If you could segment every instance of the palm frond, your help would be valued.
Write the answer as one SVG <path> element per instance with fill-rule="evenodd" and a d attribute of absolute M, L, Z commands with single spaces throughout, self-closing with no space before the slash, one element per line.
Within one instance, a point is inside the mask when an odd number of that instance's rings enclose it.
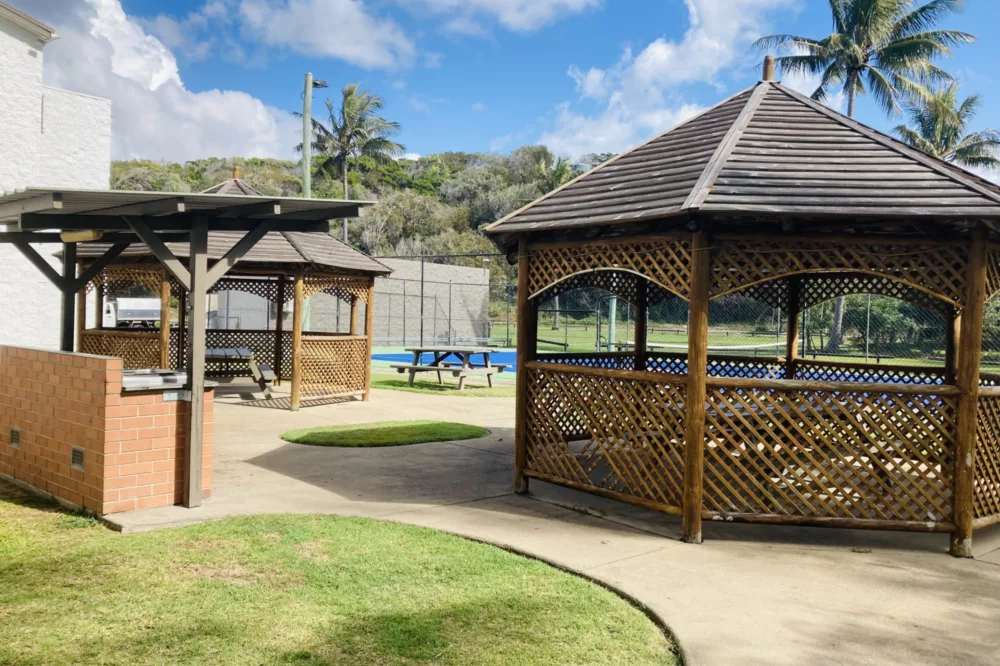
<path fill-rule="evenodd" d="M 914 148 L 938 157 L 934 144 L 926 139 L 918 132 L 904 125 L 899 125 L 893 129 L 893 133 L 904 143 Z"/>
<path fill-rule="evenodd" d="M 963 0 L 933 0 L 911 11 L 898 20 L 888 38 L 891 41 L 910 36 L 919 32 L 929 30 L 944 18 L 960 11 L 963 7 Z"/>

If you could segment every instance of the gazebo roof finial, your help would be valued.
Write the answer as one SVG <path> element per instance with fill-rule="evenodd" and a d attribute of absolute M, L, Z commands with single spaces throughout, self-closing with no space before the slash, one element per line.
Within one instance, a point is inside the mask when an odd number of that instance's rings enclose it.
<path fill-rule="evenodd" d="M 767 82 L 774 81 L 775 71 L 775 57 L 771 55 L 767 55 L 764 60 L 762 81 Z"/>

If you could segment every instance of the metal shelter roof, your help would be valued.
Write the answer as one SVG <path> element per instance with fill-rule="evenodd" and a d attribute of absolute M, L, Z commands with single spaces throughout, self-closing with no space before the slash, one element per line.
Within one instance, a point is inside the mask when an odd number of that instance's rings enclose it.
<path fill-rule="evenodd" d="M 287 222 L 315 222 L 357 216 L 360 207 L 370 205 L 367 201 L 312 199 L 239 194 L 150 192 L 53 188 L 29 188 L 0 195 L 0 223 L 16 225 L 17 230 L 64 228 L 71 222 L 66 216 L 76 217 L 71 228 L 114 229 L 125 228 L 124 222 L 114 220 L 126 216 L 140 216 L 148 221 L 166 223 L 169 219 L 178 223 L 172 227 L 182 230 L 186 221 L 202 216 L 214 229 L 227 226 L 226 220 L 272 220 L 280 229 Z M 228 226 L 244 227 L 231 222 Z"/>
<path fill-rule="evenodd" d="M 1000 188 L 863 125 L 774 81 L 763 81 L 665 133 L 601 165 L 488 227 L 486 233 L 497 234 L 569 229 L 644 221 L 692 213 L 739 215 L 847 216 L 869 218 L 1000 218 Z"/>

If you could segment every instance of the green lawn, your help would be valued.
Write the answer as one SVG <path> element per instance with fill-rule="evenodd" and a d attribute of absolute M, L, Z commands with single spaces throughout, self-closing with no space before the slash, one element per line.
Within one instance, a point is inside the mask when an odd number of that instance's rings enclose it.
<path fill-rule="evenodd" d="M 282 439 L 293 443 L 337 447 L 378 447 L 476 439 L 487 435 L 488 431 L 481 427 L 457 423 L 433 421 L 388 421 L 368 424 L 357 424 L 319 427 L 289 431 L 282 435 Z"/>
<path fill-rule="evenodd" d="M 0 664 L 59 666 L 73 664 L 131 665 L 362 664 L 396 665 L 677 664 L 674 646 L 643 613 L 603 588 L 540 563 L 492 547 L 424 529 L 365 519 L 311 516 L 274 516 L 238 518 L 135 535 L 113 534 L 94 521 L 62 512 L 0 481 Z"/>
<path fill-rule="evenodd" d="M 447 377 L 444 384 L 439 384 L 436 380 L 416 379 L 413 386 L 408 386 L 408 379 L 406 375 L 392 374 L 378 374 L 377 368 L 372 377 L 372 387 L 382 389 L 429 394 L 438 394 L 471 397 L 514 397 L 516 394 L 514 381 L 501 381 L 494 377 L 494 387 L 490 387 L 484 383 L 473 383 L 468 379 L 462 392 L 457 390 L 457 381 L 450 381 Z"/>

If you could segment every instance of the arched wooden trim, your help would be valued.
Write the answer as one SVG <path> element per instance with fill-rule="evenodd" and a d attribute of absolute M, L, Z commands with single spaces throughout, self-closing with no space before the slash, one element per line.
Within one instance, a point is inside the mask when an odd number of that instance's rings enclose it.
<path fill-rule="evenodd" d="M 528 246 L 526 263 L 528 267 L 527 286 L 529 294 L 537 295 L 550 286 L 580 273 L 598 270 L 607 270 L 628 272 L 640 275 L 669 292 L 686 299 L 689 286 L 692 256 L 689 236 L 685 238 L 666 236 L 646 236 L 627 240 L 617 239 L 558 245 Z"/>
<path fill-rule="evenodd" d="M 716 300 L 728 295 L 742 293 L 764 284 L 795 277 L 801 277 L 808 278 L 813 276 L 850 274 L 857 275 L 864 275 L 898 283 L 928 295 L 948 306 L 961 307 L 963 303 L 957 302 L 945 295 L 892 275 L 869 270 L 822 269 L 820 270 L 790 271 L 786 273 L 770 276 L 724 291 L 712 293 L 710 300 Z M 810 306 L 831 300 L 841 295 L 850 295 L 850 293 L 843 293 L 815 303 Z"/>
<path fill-rule="evenodd" d="M 555 288 L 567 282 L 588 274 L 599 273 L 616 273 L 629 274 L 646 281 L 650 285 L 655 285 L 671 296 L 687 300 L 686 296 L 643 273 L 618 267 L 602 267 L 577 271 L 546 285 L 540 289 L 529 295 L 529 300 L 542 300 L 538 297 L 549 294 Z M 635 306 L 635 296 L 616 294 L 620 298 L 627 301 Z M 661 302 L 666 299 L 658 299 L 653 298 L 650 302 Z M 568 289 L 558 294 L 566 293 L 572 289 Z M 653 296 L 654 291 L 649 294 Z"/>
<path fill-rule="evenodd" d="M 719 240 L 713 264 L 712 296 L 716 297 L 785 276 L 831 273 L 856 273 L 892 279 L 958 306 L 964 306 L 969 260 L 968 245 L 943 241 L 884 239 L 862 239 L 851 237 L 782 236 L 778 237 L 727 237 Z"/>

